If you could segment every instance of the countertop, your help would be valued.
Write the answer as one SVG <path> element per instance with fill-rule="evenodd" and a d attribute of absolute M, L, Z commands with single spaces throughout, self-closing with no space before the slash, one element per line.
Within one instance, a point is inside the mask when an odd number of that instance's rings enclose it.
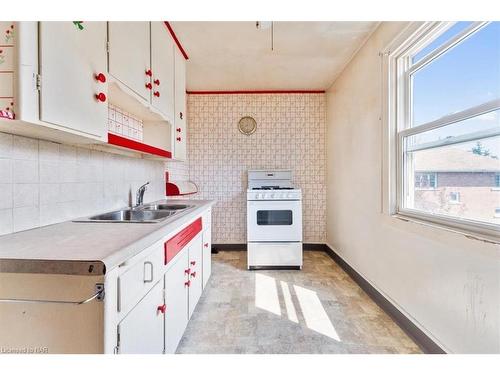
<path fill-rule="evenodd" d="M 175 200 L 175 204 L 184 204 L 195 205 L 195 207 L 178 214 L 159 223 L 96 223 L 90 222 L 82 223 L 70 221 L 6 235 L 0 237 L 0 272 L 17 272 L 101 275 L 119 265 L 171 233 L 173 235 L 183 225 L 188 223 L 212 206 L 216 202 L 209 200 Z M 150 203 L 166 203 L 165 200 Z M 172 204 L 172 199 L 167 202 Z"/>

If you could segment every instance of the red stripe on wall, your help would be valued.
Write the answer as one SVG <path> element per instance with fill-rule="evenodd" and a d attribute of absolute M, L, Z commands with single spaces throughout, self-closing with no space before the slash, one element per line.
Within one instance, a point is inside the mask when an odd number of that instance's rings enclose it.
<path fill-rule="evenodd" d="M 225 94 L 321 94 L 325 93 L 325 90 L 235 90 L 233 91 L 186 91 L 187 94 L 196 95 L 204 95 Z"/>
<path fill-rule="evenodd" d="M 182 46 L 175 33 L 168 21 L 164 21 L 165 24 L 167 28 L 175 42 L 180 51 L 186 60 L 190 59 L 189 58 L 186 52 Z"/>

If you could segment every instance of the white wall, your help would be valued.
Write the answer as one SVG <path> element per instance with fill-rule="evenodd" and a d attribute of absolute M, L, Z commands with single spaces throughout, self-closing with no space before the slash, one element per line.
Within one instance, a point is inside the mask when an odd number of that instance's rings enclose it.
<path fill-rule="evenodd" d="M 327 95 L 327 241 L 352 267 L 367 279 L 448 352 L 463 353 L 500 353 L 500 247 L 464 237 L 447 231 L 400 220 L 382 214 L 382 124 L 380 120 L 381 112 L 381 63 L 378 53 L 405 27 L 407 23 L 382 23 L 332 86 Z"/>
<path fill-rule="evenodd" d="M 0 133 L 0 235 L 55 223 L 93 214 L 100 213 L 127 206 L 131 197 L 134 201 L 137 188 L 145 182 L 150 180 L 150 185 L 145 194 L 145 202 L 165 198 L 164 169 L 164 162 L 145 160 L 23 137 Z"/>

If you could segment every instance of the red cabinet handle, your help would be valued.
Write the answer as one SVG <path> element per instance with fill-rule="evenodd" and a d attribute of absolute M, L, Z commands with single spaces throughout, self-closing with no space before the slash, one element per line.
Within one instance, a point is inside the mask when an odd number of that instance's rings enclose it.
<path fill-rule="evenodd" d="M 99 74 L 95 74 L 95 76 L 94 76 L 96 80 L 102 83 L 105 83 L 106 81 L 106 76 L 102 73 L 97 73 Z"/>
<path fill-rule="evenodd" d="M 210 244 L 206 243 L 204 245 L 205 248 L 208 248 L 208 245 Z"/>
<path fill-rule="evenodd" d="M 160 84 L 160 80 L 159 79 L 155 79 L 154 82 L 155 85 L 159 86 Z"/>
<path fill-rule="evenodd" d="M 196 261 L 192 261 L 189 263 L 193 266 L 197 265 L 196 264 Z"/>
<path fill-rule="evenodd" d="M 146 83 L 145 86 L 147 89 L 151 90 L 152 88 L 152 84 L 150 83 Z"/>
<path fill-rule="evenodd" d="M 188 287 L 190 287 L 191 283 L 190 280 L 187 281 L 183 284 Z"/>
<path fill-rule="evenodd" d="M 189 274 L 191 271 L 191 269 L 189 268 L 185 270 L 185 274 Z"/>
<path fill-rule="evenodd" d="M 162 312 L 160 313 L 165 314 L 166 310 L 166 305 L 164 304 L 162 305 L 157 307 L 157 312 Z"/>
<path fill-rule="evenodd" d="M 181 142 L 179 141 L 181 141 L 181 137 L 177 137 L 177 139 L 176 137 L 177 141 Z"/>
<path fill-rule="evenodd" d="M 183 119 L 183 113 L 181 112 L 179 113 L 180 119 Z"/>
<path fill-rule="evenodd" d="M 154 92 L 154 96 L 159 97 L 160 97 L 160 92 L 156 91 Z"/>
<path fill-rule="evenodd" d="M 196 271 L 192 273 L 191 272 L 191 277 L 195 278 L 196 276 Z"/>
<path fill-rule="evenodd" d="M 176 131 L 180 133 L 182 129 L 181 128 L 177 128 Z"/>
<path fill-rule="evenodd" d="M 101 93 L 96 94 L 95 97 L 98 101 L 103 102 L 107 101 L 106 100 L 106 96 L 105 94 L 101 92 Z"/>
<path fill-rule="evenodd" d="M 152 76 L 152 72 L 151 69 L 147 69 L 145 72 L 146 75 L 150 77 Z"/>

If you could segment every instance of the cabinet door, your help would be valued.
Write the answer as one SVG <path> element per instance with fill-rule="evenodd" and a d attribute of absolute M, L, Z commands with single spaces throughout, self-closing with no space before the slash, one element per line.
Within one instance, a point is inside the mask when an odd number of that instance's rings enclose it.
<path fill-rule="evenodd" d="M 152 104 L 165 115 L 172 125 L 174 124 L 174 42 L 168 30 L 163 22 L 151 22 L 151 59 L 153 86 Z"/>
<path fill-rule="evenodd" d="M 187 248 L 178 255 L 178 259 L 169 269 L 165 275 L 165 301 L 167 308 L 165 315 L 165 353 L 175 353 L 177 347 L 182 337 L 188 322 L 188 287 L 186 283 L 188 279 L 187 271 L 189 261 Z"/>
<path fill-rule="evenodd" d="M 131 311 L 121 322 L 118 327 L 119 337 L 119 344 L 118 342 L 119 353 L 128 354 L 159 354 L 163 353 L 164 347 L 164 316 L 158 307 L 162 307 L 164 303 L 163 292 L 163 280 L 155 285 L 149 292 Z"/>
<path fill-rule="evenodd" d="M 189 259 L 190 275 L 189 298 L 189 317 L 190 319 L 199 300 L 201 296 L 203 287 L 202 264 L 203 260 L 202 253 L 202 236 L 198 235 L 192 242 L 189 248 Z"/>
<path fill-rule="evenodd" d="M 84 22 L 80 24 L 81 29 L 72 22 L 40 22 L 39 37 L 40 70 L 41 78 L 40 103 L 40 120 L 62 126 L 100 138 L 106 138 L 107 132 L 107 102 L 96 100 L 96 94 L 107 94 L 107 83 L 96 80 L 96 74 L 106 74 L 106 22 Z"/>
<path fill-rule="evenodd" d="M 186 160 L 186 143 L 187 139 L 186 124 L 186 63 L 184 57 L 176 47 L 175 49 L 175 118 L 174 122 L 175 128 L 174 135 L 175 133 L 174 142 L 174 159 Z"/>
<path fill-rule="evenodd" d="M 108 22 L 108 29 L 109 51 L 109 73 L 136 93 L 149 102 L 151 98 L 151 89 L 147 87 L 152 84 L 151 79 L 152 73 L 150 74 L 151 69 L 150 42 L 150 22 Z"/>
<path fill-rule="evenodd" d="M 211 229 L 209 228 L 203 232 L 203 263 L 202 261 L 203 269 L 203 288 L 205 288 L 207 284 L 211 274 Z"/>

